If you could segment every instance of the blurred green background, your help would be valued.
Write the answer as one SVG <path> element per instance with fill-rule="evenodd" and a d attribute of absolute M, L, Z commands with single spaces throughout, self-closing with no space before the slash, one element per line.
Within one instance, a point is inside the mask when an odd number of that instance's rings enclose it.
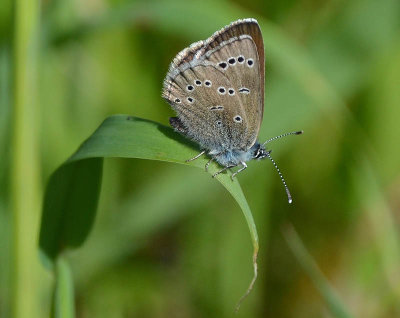
<path fill-rule="evenodd" d="M 400 2 L 396 0 L 362 0 L 210 1 L 49 0 L 45 1 L 1 0 L 0 13 L 0 317 L 45 317 L 49 315 L 51 292 L 54 282 L 52 275 L 40 262 L 37 246 L 42 196 L 50 174 L 111 114 L 125 113 L 167 124 L 173 112 L 160 96 L 163 78 L 174 55 L 193 42 L 206 37 L 237 18 L 254 17 L 259 21 L 263 33 L 266 53 L 266 102 L 260 141 L 284 132 L 303 129 L 305 135 L 279 141 L 271 145 L 275 158 L 284 174 L 295 201 L 289 206 L 279 178 L 270 162 L 252 162 L 239 179 L 255 218 L 260 238 L 259 277 L 253 291 L 243 305 L 237 317 L 337 317 L 286 243 L 282 228 L 291 223 L 349 313 L 356 317 L 400 317 L 400 146 Z M 153 161 L 113 159 L 106 160 L 98 215 L 92 233 L 83 247 L 67 254 L 74 280 L 77 317 L 231 317 L 236 303 L 246 289 L 252 274 L 251 260 L 252 248 L 246 223 L 237 204 L 218 183 L 201 170 Z"/>

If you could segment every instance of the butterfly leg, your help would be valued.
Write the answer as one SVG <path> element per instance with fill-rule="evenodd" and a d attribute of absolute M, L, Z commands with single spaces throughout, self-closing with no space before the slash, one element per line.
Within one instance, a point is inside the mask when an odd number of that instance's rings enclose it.
<path fill-rule="evenodd" d="M 208 168 L 211 163 L 214 159 L 215 158 L 212 158 L 206 163 L 205 168 L 206 173 L 208 170 Z"/>
<path fill-rule="evenodd" d="M 247 168 L 247 164 L 246 163 L 242 161 L 241 163 L 242 167 L 242 168 L 239 169 L 239 170 L 232 174 L 231 179 L 232 177 L 232 181 L 233 179 L 236 175 Z"/>
<path fill-rule="evenodd" d="M 185 161 L 186 162 L 190 162 L 195 160 L 202 156 L 205 152 L 206 151 L 203 151 L 194 157 Z"/>
<path fill-rule="evenodd" d="M 232 166 L 227 166 L 222 169 L 211 176 L 213 177 L 213 178 L 220 174 L 221 173 L 231 168 L 235 167 L 235 165 L 230 165 Z"/>

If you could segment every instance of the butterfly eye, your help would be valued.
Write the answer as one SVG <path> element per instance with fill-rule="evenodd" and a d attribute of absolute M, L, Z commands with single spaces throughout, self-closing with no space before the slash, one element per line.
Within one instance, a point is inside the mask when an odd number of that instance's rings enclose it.
<path fill-rule="evenodd" d="M 210 80 L 207 80 L 204 82 L 205 86 L 210 87 L 211 87 L 212 83 Z"/>
<path fill-rule="evenodd" d="M 250 67 L 253 67 L 254 63 L 253 59 L 249 58 L 247 61 L 247 65 Z"/>
<path fill-rule="evenodd" d="M 224 95 L 226 94 L 226 89 L 223 87 L 219 87 L 218 90 L 219 94 Z"/>
<path fill-rule="evenodd" d="M 243 64 L 245 60 L 244 56 L 242 55 L 238 56 L 237 59 L 238 63 Z"/>
<path fill-rule="evenodd" d="M 197 86 L 201 86 L 202 82 L 201 81 L 197 79 L 196 81 L 195 79 L 195 85 Z"/>
<path fill-rule="evenodd" d="M 188 91 L 193 91 L 194 89 L 195 88 L 191 85 L 188 85 L 187 88 Z"/>

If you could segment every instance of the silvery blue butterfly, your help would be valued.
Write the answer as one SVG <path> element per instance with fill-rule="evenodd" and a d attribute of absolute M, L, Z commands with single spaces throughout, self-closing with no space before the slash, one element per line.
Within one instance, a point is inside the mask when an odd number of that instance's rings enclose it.
<path fill-rule="evenodd" d="M 192 161 L 205 154 L 211 157 L 205 168 L 214 160 L 224 167 L 212 176 L 214 177 L 225 170 L 241 165 L 240 169 L 232 174 L 232 179 L 240 172 L 247 168 L 246 162 L 253 159 L 262 159 L 268 157 L 275 166 L 284 185 L 290 204 L 292 199 L 285 181 L 279 169 L 270 154 L 272 150 L 266 150 L 265 145 L 271 141 L 288 135 L 301 134 L 302 131 L 291 132 L 272 138 L 261 144 L 257 139 L 263 116 L 264 104 L 264 85 L 265 77 L 264 48 L 262 35 L 258 22 L 254 19 L 242 19 L 234 22 L 215 33 L 205 41 L 198 41 L 178 53 L 171 64 L 165 80 L 162 95 L 176 112 L 177 117 L 170 117 L 170 124 L 178 132 L 199 144 L 201 149 L 201 153 L 186 161 Z"/>

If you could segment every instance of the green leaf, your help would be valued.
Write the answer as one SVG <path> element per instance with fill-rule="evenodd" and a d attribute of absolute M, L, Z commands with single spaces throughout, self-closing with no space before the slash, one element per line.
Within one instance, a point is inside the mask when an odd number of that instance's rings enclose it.
<path fill-rule="evenodd" d="M 200 152 L 196 145 L 167 127 L 152 121 L 125 115 L 118 115 L 107 118 L 88 140 L 84 142 L 75 154 L 53 173 L 46 189 L 44 201 L 39 246 L 48 259 L 54 261 L 61 252 L 67 248 L 75 248 L 81 245 L 87 237 L 93 224 L 100 192 L 103 158 L 119 157 L 157 160 L 189 165 L 203 169 L 209 158 L 203 157 L 188 163 L 184 160 L 193 157 Z M 242 210 L 249 227 L 254 250 L 253 255 L 254 277 L 250 287 L 254 284 L 257 269 L 258 239 L 256 228 L 251 212 L 237 179 L 231 180 L 231 172 L 219 174 L 216 178 L 236 200 Z M 207 171 L 212 174 L 222 168 L 218 164 L 212 163 Z"/>
<path fill-rule="evenodd" d="M 100 192 L 103 158 L 90 158 L 77 161 L 69 160 L 54 172 L 47 186 L 44 201 L 40 237 L 40 246 L 47 256 L 53 259 L 66 247 L 78 247 L 84 242 L 91 228 L 95 217 Z"/>

